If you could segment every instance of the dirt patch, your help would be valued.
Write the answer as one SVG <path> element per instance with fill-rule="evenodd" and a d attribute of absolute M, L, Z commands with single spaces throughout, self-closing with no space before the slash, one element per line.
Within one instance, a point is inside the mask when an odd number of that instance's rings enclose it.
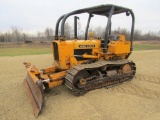
<path fill-rule="evenodd" d="M 136 64 L 137 68 L 137 72 L 135 78 L 131 81 L 115 87 L 107 89 L 102 89 L 94 90 L 81 97 L 77 97 L 71 94 L 68 89 L 64 86 L 59 87 L 55 88 L 49 93 L 45 95 L 45 99 L 46 103 L 41 115 L 38 118 L 38 120 L 48 120 L 52 119 L 61 120 L 159 120 L 160 116 L 160 67 L 160 50 L 154 50 L 150 51 L 134 51 L 129 59 L 133 60 Z M 31 106 L 23 86 L 23 80 L 26 74 L 26 70 L 22 64 L 25 61 L 29 61 L 36 65 L 39 68 L 44 68 L 50 66 L 52 63 L 52 55 L 51 54 L 47 55 L 36 55 L 28 56 L 6 57 L 1 57 L 0 60 L 0 79 L 0 109 L 0 119 L 3 120 L 10 119 L 14 120 L 21 119 L 35 119 Z M 58 95 L 53 96 L 53 91 L 57 91 Z"/>

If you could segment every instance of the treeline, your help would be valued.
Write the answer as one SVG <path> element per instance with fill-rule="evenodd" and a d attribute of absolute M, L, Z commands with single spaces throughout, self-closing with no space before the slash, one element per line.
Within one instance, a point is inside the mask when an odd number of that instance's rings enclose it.
<path fill-rule="evenodd" d="M 0 42 L 17 42 L 34 41 L 38 41 L 53 40 L 54 38 L 54 30 L 51 28 L 46 28 L 43 33 L 38 31 L 36 35 L 33 35 L 25 33 L 21 28 L 15 27 L 11 27 L 11 30 L 7 32 L 3 33 L 0 32 Z M 142 34 L 142 31 L 140 30 L 135 30 L 134 33 L 134 40 L 160 40 L 160 31 L 158 32 L 154 32 L 150 31 L 146 33 Z M 95 37 L 103 37 L 105 33 L 105 28 L 98 26 L 100 27 L 95 27 L 94 30 L 92 26 L 89 30 L 95 33 Z M 112 34 L 123 34 L 125 35 L 128 40 L 130 36 L 130 31 L 124 28 L 117 27 L 119 28 L 112 30 Z M 73 39 L 74 33 L 73 29 L 72 28 L 69 24 L 70 23 L 66 23 L 65 28 L 65 35 L 67 39 Z M 82 24 L 78 23 L 78 39 L 84 39 L 84 30 L 82 30 L 81 25 Z"/>
<path fill-rule="evenodd" d="M 47 28 L 43 31 L 45 32 L 40 32 L 38 31 L 36 35 L 28 34 L 24 32 L 23 31 L 21 28 L 17 27 L 11 27 L 11 30 L 7 32 L 3 33 L 0 32 L 0 42 L 18 42 L 33 41 L 37 41 L 37 40 L 41 41 L 48 40 L 52 40 L 54 39 L 54 35 L 53 30 L 52 28 Z"/>

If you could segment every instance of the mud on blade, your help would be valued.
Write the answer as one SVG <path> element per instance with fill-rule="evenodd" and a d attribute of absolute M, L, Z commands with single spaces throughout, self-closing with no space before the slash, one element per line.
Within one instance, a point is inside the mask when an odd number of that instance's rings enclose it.
<path fill-rule="evenodd" d="M 44 96 L 43 87 L 43 83 L 36 77 L 34 73 L 30 72 L 29 68 L 28 70 L 27 68 L 27 76 L 25 80 L 24 79 L 24 83 L 26 90 L 27 93 L 30 101 L 33 108 L 33 110 L 35 117 L 39 117 L 38 116 L 44 104 Z"/>

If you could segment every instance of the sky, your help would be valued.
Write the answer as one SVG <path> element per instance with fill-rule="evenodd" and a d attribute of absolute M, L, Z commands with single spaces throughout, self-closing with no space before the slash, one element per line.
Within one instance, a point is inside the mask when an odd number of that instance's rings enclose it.
<path fill-rule="evenodd" d="M 55 25 L 58 18 L 62 15 L 75 10 L 83 8 L 95 6 L 103 4 L 113 4 L 125 7 L 132 9 L 135 15 L 135 29 L 141 30 L 143 34 L 144 33 L 149 31 L 158 32 L 160 31 L 160 0 L 0 0 L 0 32 L 5 32 L 11 29 L 12 25 L 17 27 L 22 28 L 22 30 L 28 33 L 32 33 L 35 34 L 39 31 L 43 31 L 48 27 L 54 29 L 55 29 Z M 113 29 L 117 28 L 118 27 L 123 27 L 129 29 L 130 29 L 131 24 L 131 20 L 125 17 L 124 18 L 120 16 L 118 17 L 114 17 L 113 20 L 114 24 L 113 25 Z M 95 17 L 92 23 L 92 26 L 105 26 L 106 24 L 106 19 L 104 18 L 97 18 Z M 86 15 L 83 16 L 85 17 L 81 16 L 80 21 L 83 28 L 85 27 L 86 23 Z M 72 20 L 68 22 L 72 24 Z"/>

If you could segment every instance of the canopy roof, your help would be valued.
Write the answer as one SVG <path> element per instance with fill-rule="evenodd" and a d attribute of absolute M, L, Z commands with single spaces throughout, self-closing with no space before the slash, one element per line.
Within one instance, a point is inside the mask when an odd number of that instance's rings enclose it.
<path fill-rule="evenodd" d="M 132 10 L 128 8 L 123 7 L 110 4 L 106 4 L 108 5 L 101 5 L 87 8 L 81 9 L 71 12 L 72 13 L 76 14 L 74 13 L 78 14 L 79 13 L 87 13 L 101 15 L 105 15 L 106 17 L 107 13 L 108 15 L 112 7 L 114 7 L 114 11 L 113 15 L 116 14 L 122 13 L 130 11 L 131 13 Z"/>

